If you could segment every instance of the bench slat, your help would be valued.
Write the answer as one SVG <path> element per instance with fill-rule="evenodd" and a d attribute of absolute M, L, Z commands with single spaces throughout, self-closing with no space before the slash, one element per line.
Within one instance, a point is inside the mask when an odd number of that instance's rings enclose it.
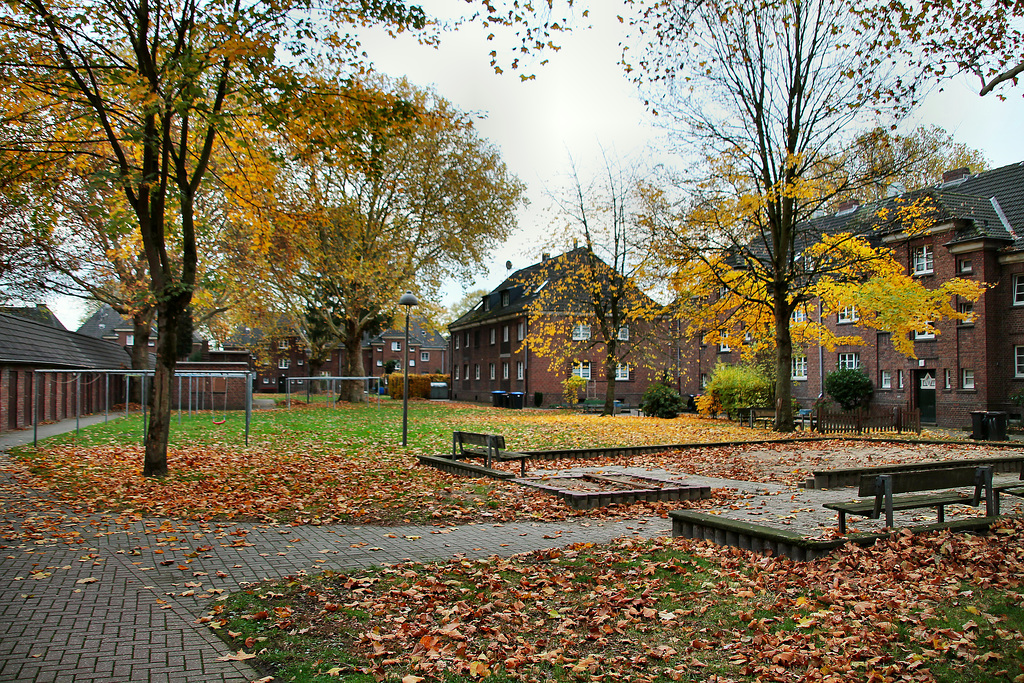
<path fill-rule="evenodd" d="M 898 472 L 890 474 L 892 481 L 892 493 L 896 494 L 937 489 L 956 488 L 975 485 L 977 467 L 958 467 L 954 468 L 929 470 L 919 470 L 907 472 Z M 861 479 L 859 490 L 859 496 L 874 496 L 876 491 L 875 487 L 878 477 L 883 475 L 864 475 Z"/>

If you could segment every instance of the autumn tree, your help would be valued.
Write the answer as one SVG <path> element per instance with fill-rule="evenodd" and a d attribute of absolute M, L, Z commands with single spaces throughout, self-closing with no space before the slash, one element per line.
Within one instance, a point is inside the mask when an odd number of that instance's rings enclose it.
<path fill-rule="evenodd" d="M 167 473 L 167 450 L 178 323 L 192 298 L 198 271 L 196 209 L 208 184 L 211 158 L 218 146 L 227 146 L 242 121 L 263 111 L 266 100 L 280 101 L 301 90 L 305 74 L 320 70 L 325 60 L 345 65 L 355 74 L 368 66 L 357 37 L 359 26 L 382 25 L 393 32 L 426 28 L 428 21 L 422 7 L 401 2 L 365 2 L 361 1 L 256 3 L 216 0 L 200 2 L 46 2 L 42 0 L 11 0 L 0 6 L 0 73 L 6 88 L 4 152 L 46 160 L 95 158 L 103 161 L 105 181 L 122 196 L 138 226 L 158 327 L 157 364 L 150 398 L 151 418 L 146 436 L 144 474 L 157 477 Z M 548 13 L 507 12 L 488 3 L 479 21 L 519 28 L 525 51 L 544 46 L 561 24 Z"/>
<path fill-rule="evenodd" d="M 863 42 L 848 26 L 847 4 L 836 0 L 761 0 L 752 4 L 730 0 L 665 2 L 647 10 L 639 26 L 650 40 L 646 58 L 640 65 L 651 89 L 660 88 L 657 107 L 687 126 L 681 133 L 703 154 L 702 173 L 689 187 L 688 196 L 668 212 L 671 203 L 657 189 L 649 189 L 651 225 L 662 239 L 659 253 L 668 256 L 681 308 L 686 310 L 691 328 L 740 346 L 746 334 L 770 330 L 775 350 L 776 430 L 793 430 L 791 368 L 794 341 L 791 326 L 792 315 L 831 285 L 829 305 L 845 305 L 842 296 L 869 281 L 879 293 L 898 284 L 908 296 L 895 309 L 904 321 L 928 320 L 949 310 L 927 312 L 911 306 L 935 301 L 917 282 L 901 277 L 887 252 L 871 246 L 874 221 L 843 222 L 843 229 L 810 219 L 818 212 L 831 213 L 833 201 L 878 183 L 873 173 L 852 172 L 845 162 L 846 137 L 890 75 L 862 52 Z"/>
<path fill-rule="evenodd" d="M 613 161 L 605 155 L 603 175 L 590 182 L 583 181 L 573 163 L 570 186 L 565 195 L 552 197 L 565 222 L 562 230 L 557 230 L 555 239 L 579 245 L 562 256 L 542 264 L 535 279 L 548 282 L 533 297 L 528 308 L 531 321 L 525 343 L 536 356 L 546 358 L 553 371 L 575 368 L 581 371 L 586 358 L 596 353 L 600 372 L 605 384 L 603 415 L 614 415 L 617 377 L 629 368 L 650 368 L 666 359 L 662 352 L 668 333 L 661 305 L 642 291 L 651 255 L 649 233 L 636 228 L 636 213 L 639 208 L 639 184 L 634 167 Z"/>
<path fill-rule="evenodd" d="M 379 78 L 361 89 L 361 112 L 348 104 L 324 119 L 296 118 L 268 137 L 268 148 L 279 160 L 265 186 L 275 188 L 274 196 L 253 195 L 253 205 L 268 198 L 272 203 L 259 206 L 270 238 L 264 245 L 252 240 L 234 240 L 244 250 L 235 261 L 252 276 L 252 291 L 264 296 L 265 310 L 288 322 L 314 356 L 340 346 L 345 356 L 345 376 L 364 377 L 361 347 L 364 335 L 380 332 L 391 320 L 402 291 L 413 288 L 421 299 L 436 299 L 442 282 L 453 276 L 467 280 L 484 260 L 487 251 L 509 236 L 524 186 L 508 172 L 495 149 L 477 135 L 468 118 L 435 93 Z M 363 385 L 353 381 L 347 399 L 362 401 Z M 315 148 L 308 139 L 323 136 Z M 238 221 L 244 231 L 252 222 Z M 319 108 L 319 117 L 332 107 Z"/>
<path fill-rule="evenodd" d="M 942 2 L 907 2 L 903 0 L 889 0 L 881 3 L 855 3 L 851 8 L 859 18 L 858 27 L 870 39 L 864 45 L 864 54 L 869 55 L 877 62 L 892 62 L 905 69 L 909 66 L 913 73 L 879 94 L 904 100 L 907 105 L 917 103 L 929 82 L 962 74 L 976 79 L 981 97 L 1016 84 L 1024 69 L 1024 0 L 1004 0 L 992 2 L 980 2 L 976 0 L 949 0 Z"/>

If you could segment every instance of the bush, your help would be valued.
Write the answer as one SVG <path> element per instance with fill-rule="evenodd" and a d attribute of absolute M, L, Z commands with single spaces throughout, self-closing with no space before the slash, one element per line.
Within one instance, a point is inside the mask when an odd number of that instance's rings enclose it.
<path fill-rule="evenodd" d="M 449 374 L 409 374 L 409 394 L 410 398 L 430 399 L 430 383 L 435 382 L 445 382 L 450 385 Z M 388 379 L 388 392 L 390 397 L 394 399 L 402 399 L 403 377 L 402 373 L 392 373 Z"/>
<path fill-rule="evenodd" d="M 685 403 L 677 391 L 668 385 L 659 382 L 651 385 L 644 393 L 639 406 L 644 415 L 668 419 L 676 418 L 685 406 Z"/>
<path fill-rule="evenodd" d="M 743 365 L 731 365 L 719 364 L 715 369 L 705 389 L 705 395 L 711 395 L 724 412 L 731 418 L 738 417 L 742 408 L 755 407 L 771 408 L 774 403 L 774 384 L 758 367 Z M 711 405 L 707 400 L 703 405 Z"/>
<path fill-rule="evenodd" d="M 540 408 L 543 404 L 543 392 L 537 391 L 534 393 L 533 402 L 535 407 Z"/>
<path fill-rule="evenodd" d="M 587 380 L 574 374 L 563 381 L 563 398 L 568 406 L 573 407 L 579 402 L 579 393 L 585 389 L 587 385 Z"/>
<path fill-rule="evenodd" d="M 869 401 L 873 393 L 873 386 L 869 377 L 862 371 L 858 369 L 840 369 L 828 374 L 825 379 L 825 392 L 845 410 L 851 410 L 866 405 Z"/>
<path fill-rule="evenodd" d="M 390 375 L 395 372 L 399 365 L 399 361 L 393 359 L 386 362 L 384 368 L 384 372 L 386 375 Z"/>

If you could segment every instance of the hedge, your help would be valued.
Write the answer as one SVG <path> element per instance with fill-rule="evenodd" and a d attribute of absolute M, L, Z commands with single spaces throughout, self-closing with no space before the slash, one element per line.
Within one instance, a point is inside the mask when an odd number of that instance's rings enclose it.
<path fill-rule="evenodd" d="M 409 374 L 409 392 L 410 398 L 417 398 L 430 399 L 430 385 L 434 382 L 444 382 L 450 385 L 450 377 L 446 374 Z M 403 373 L 393 373 L 388 376 L 388 392 L 390 397 L 394 399 L 402 399 Z"/>

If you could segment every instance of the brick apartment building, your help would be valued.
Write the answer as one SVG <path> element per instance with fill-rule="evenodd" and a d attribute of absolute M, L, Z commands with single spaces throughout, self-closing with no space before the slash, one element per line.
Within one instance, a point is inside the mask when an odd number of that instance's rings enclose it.
<path fill-rule="evenodd" d="M 442 374 L 448 371 L 448 340 L 440 334 L 428 328 L 413 315 L 410 319 L 409 356 L 409 372 L 420 374 Z M 368 375 L 379 376 L 384 373 L 389 362 L 393 360 L 397 371 L 401 371 L 405 356 L 403 346 L 405 338 L 404 317 L 400 316 L 396 321 L 396 326 L 372 338 L 365 339 L 363 345 L 363 366 Z"/>
<path fill-rule="evenodd" d="M 922 234 L 910 237 L 897 229 L 885 231 L 875 241 L 891 249 L 910 274 L 932 289 L 954 277 L 966 278 L 990 286 L 977 302 L 954 301 L 959 311 L 972 314 L 969 321 L 938 321 L 936 334 L 916 334 L 914 341 L 916 360 L 896 353 L 888 334 L 857 326 L 856 311 L 846 310 L 823 321 L 836 333 L 860 336 L 866 344 L 838 346 L 833 352 L 815 345 L 794 350 L 792 373 L 794 396 L 804 408 L 812 406 L 822 392 L 822 377 L 840 367 L 858 367 L 875 383 L 874 404 L 920 408 L 922 422 L 953 428 L 969 428 L 972 410 L 999 410 L 1018 416 L 1022 409 L 1011 402 L 1009 397 L 1024 390 L 1024 162 L 972 175 L 967 168 L 946 173 L 941 184 L 903 196 L 907 198 L 929 197 L 937 209 L 933 226 Z M 698 392 L 717 362 L 739 363 L 740 351 L 710 344 L 695 351 L 694 359 L 681 379 L 684 391 Z M 844 206 L 835 215 L 821 218 L 832 231 L 841 232 L 844 225 L 873 220 L 880 205 Z M 794 315 L 820 319 L 816 304 Z"/>
<path fill-rule="evenodd" d="M 529 308 L 543 287 L 557 285 L 549 284 L 564 269 L 573 267 L 574 250 L 553 258 L 545 254 L 541 262 L 515 272 L 495 289 L 483 297 L 480 303 L 449 326 L 450 370 L 453 400 L 490 402 L 493 392 L 521 392 L 527 406 L 533 406 L 536 393 L 542 394 L 541 406 L 562 404 L 563 382 L 572 374 L 587 379 L 586 397 L 604 398 L 606 386 L 603 370 L 604 359 L 600 348 L 593 348 L 563 367 L 551 368 L 548 358 L 537 356 L 525 341 L 536 319 Z M 615 391 L 616 398 L 635 407 L 645 391 L 659 373 L 652 366 L 623 363 L 618 366 Z M 565 344 L 588 339 L 592 328 L 582 320 L 564 339 Z M 636 341 L 642 336 L 623 327 L 619 338 L 623 344 L 637 343 L 654 344 L 645 337 L 645 342 Z M 564 311 L 549 311 L 542 315 L 563 315 Z M 665 354 L 666 365 L 672 354 Z M 662 335 L 661 345 L 668 335 Z"/>

